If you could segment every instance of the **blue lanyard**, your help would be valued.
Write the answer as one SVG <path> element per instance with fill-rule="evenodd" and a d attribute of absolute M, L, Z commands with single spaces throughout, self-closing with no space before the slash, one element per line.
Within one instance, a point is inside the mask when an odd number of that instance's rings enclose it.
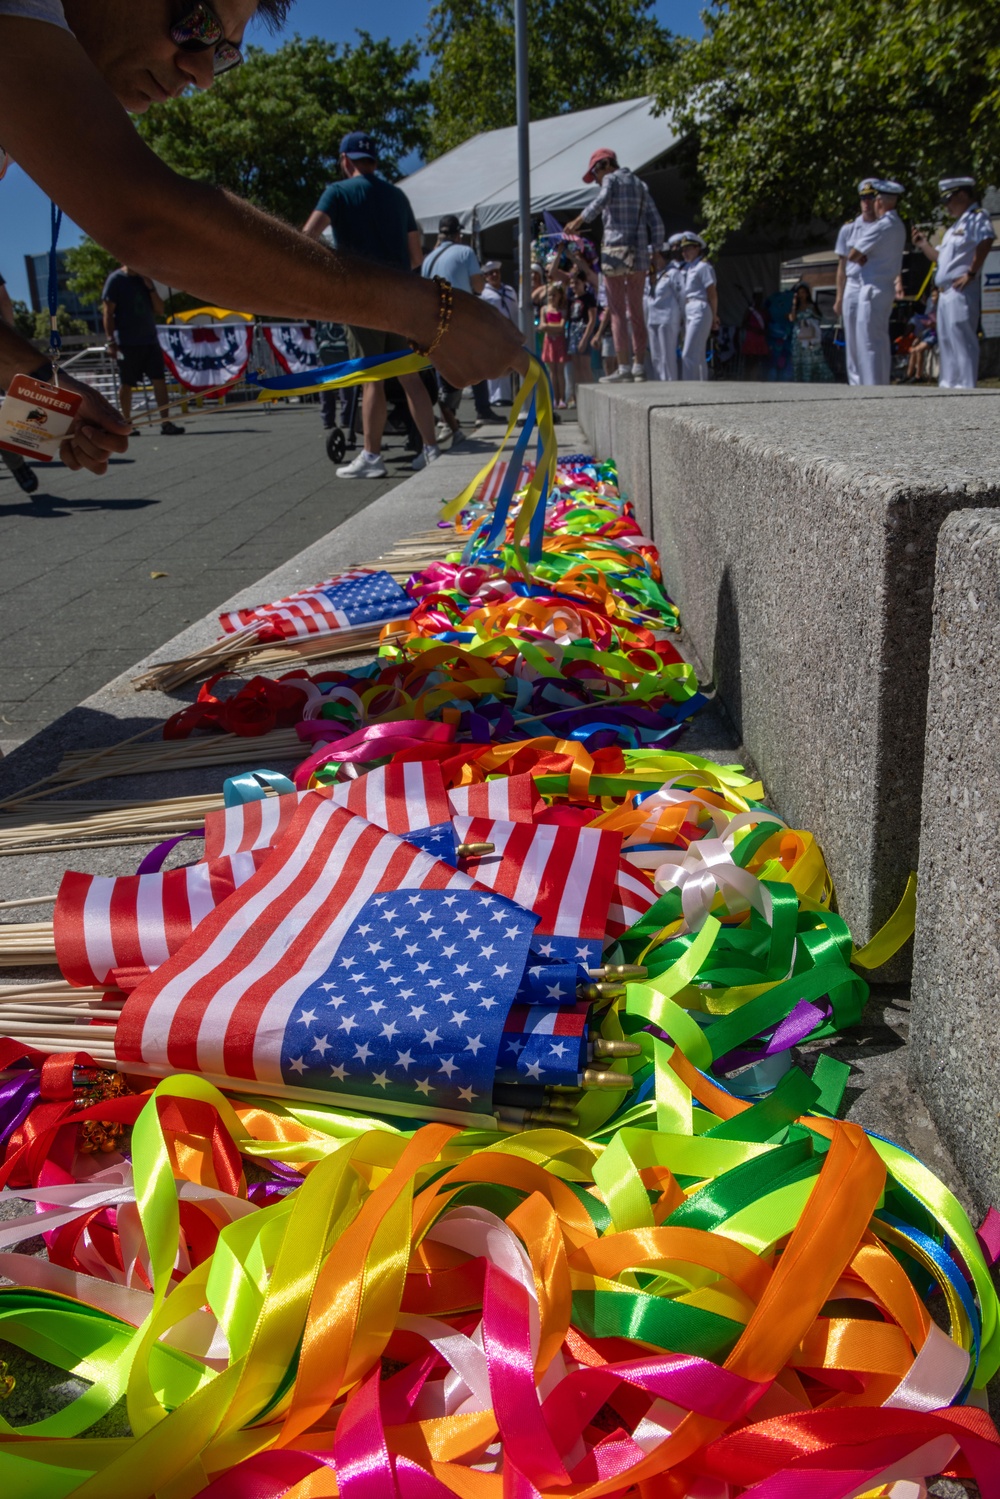
<path fill-rule="evenodd" d="M 50 201 L 51 241 L 49 255 L 48 278 L 48 305 L 50 317 L 50 360 L 55 374 L 62 342 L 57 323 L 59 289 L 58 274 L 57 244 L 63 216 L 63 211 Z"/>

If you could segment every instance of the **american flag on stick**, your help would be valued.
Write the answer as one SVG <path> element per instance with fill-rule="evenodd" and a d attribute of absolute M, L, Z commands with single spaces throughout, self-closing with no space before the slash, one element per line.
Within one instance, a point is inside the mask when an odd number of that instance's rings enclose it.
<path fill-rule="evenodd" d="M 286 830 L 304 798 L 327 798 L 396 835 L 431 826 L 463 814 L 530 823 L 534 811 L 543 805 L 528 774 L 446 790 L 438 762 L 422 761 L 376 767 L 363 776 L 313 791 L 265 798 L 209 813 L 205 819 L 205 858 L 218 858 L 272 847 Z"/>
<path fill-rule="evenodd" d="M 101 985 L 120 974 L 124 986 L 161 964 L 184 944 L 200 921 L 252 877 L 267 854 L 237 853 L 170 871 L 108 878 L 70 871 L 63 876 L 54 910 L 53 925 L 56 957 L 65 980 L 77 986 Z"/>
<path fill-rule="evenodd" d="M 533 909 L 540 918 L 534 948 L 541 956 L 590 962 L 598 959 L 606 938 L 609 910 L 615 894 L 621 846 L 620 832 L 546 824 L 529 824 L 461 816 L 453 819 L 459 843 L 494 843 L 495 852 L 474 861 L 476 880 L 521 905 Z M 547 953 L 539 943 L 541 937 L 547 938 Z"/>
<path fill-rule="evenodd" d="M 283 641 L 310 637 L 408 616 L 413 602 L 388 572 L 354 569 L 272 603 L 220 614 L 220 625 L 226 634 L 253 633 L 258 642 Z"/>
<path fill-rule="evenodd" d="M 336 1093 L 343 1105 L 427 1117 L 489 1119 L 495 1063 L 507 1014 L 522 978 L 536 917 L 462 873 L 327 800 L 304 801 L 283 838 L 257 873 L 199 924 L 185 946 L 129 995 L 116 1031 L 118 1060 L 157 1073 L 193 1069 L 215 1079 L 256 1082 L 267 1090 Z"/>
<path fill-rule="evenodd" d="M 508 462 L 504 460 L 497 463 L 487 477 L 479 493 L 478 498 L 487 503 L 495 503 L 507 474 Z M 526 464 L 521 468 L 516 490 L 524 488 L 531 480 L 534 470 L 534 464 Z"/>

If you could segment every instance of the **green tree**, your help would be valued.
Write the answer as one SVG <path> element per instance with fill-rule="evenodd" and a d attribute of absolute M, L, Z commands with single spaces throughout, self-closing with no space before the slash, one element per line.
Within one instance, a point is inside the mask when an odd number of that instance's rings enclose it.
<path fill-rule="evenodd" d="M 714 0 L 704 15 L 705 38 L 686 45 L 671 66 L 658 69 L 654 87 L 659 105 L 672 115 L 676 129 L 691 136 L 704 195 L 704 231 L 715 246 L 741 223 L 807 223 L 812 215 L 835 221 L 852 209 L 857 180 L 870 173 L 897 178 L 908 188 L 903 207 L 910 217 L 929 217 L 937 201 L 936 177 L 973 170 L 983 182 L 995 182 L 1000 154 L 1000 0 L 812 0 Z"/>
<path fill-rule="evenodd" d="M 22 303 L 16 303 L 15 308 L 16 319 L 15 326 L 27 338 L 48 342 L 51 329 L 48 309 L 33 313 Z M 57 329 L 61 336 L 80 335 L 89 335 L 91 331 L 85 321 L 70 315 L 66 308 L 60 305 L 57 310 Z"/>
<path fill-rule="evenodd" d="M 221 78 L 210 92 L 191 92 L 154 106 L 139 120 L 138 129 L 151 148 L 182 175 L 219 184 L 293 224 L 303 223 L 326 185 L 337 176 L 337 146 L 343 133 L 365 128 L 379 144 L 381 169 L 389 178 L 398 175 L 398 159 L 425 144 L 429 91 L 426 82 L 414 77 L 420 55 L 416 45 L 408 42 L 398 47 L 360 31 L 356 47 L 297 37 L 270 53 L 251 46 L 244 66 Z"/>
<path fill-rule="evenodd" d="M 105 282 L 109 274 L 118 268 L 118 261 L 89 236 L 85 236 L 81 242 L 65 251 L 65 262 L 67 270 L 67 287 L 85 304 L 99 304 Z"/>
<path fill-rule="evenodd" d="M 14 315 L 14 328 L 24 337 L 31 339 L 35 337 L 35 321 L 36 315 L 30 309 L 25 302 L 16 299 L 12 304 Z"/>
<path fill-rule="evenodd" d="M 528 0 L 530 108 L 533 120 L 645 94 L 651 68 L 666 69 L 677 50 L 673 38 L 656 21 L 650 0 Z M 430 11 L 427 45 L 432 61 L 430 80 L 433 109 L 430 130 L 432 154 L 440 154 L 475 134 L 516 123 L 513 0 L 439 0 Z"/>

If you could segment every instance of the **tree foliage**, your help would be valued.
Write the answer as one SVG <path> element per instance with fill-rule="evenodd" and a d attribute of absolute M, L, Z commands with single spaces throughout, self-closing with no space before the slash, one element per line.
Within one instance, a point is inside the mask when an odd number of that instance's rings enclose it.
<path fill-rule="evenodd" d="M 528 0 L 530 110 L 533 120 L 644 94 L 651 67 L 666 68 L 677 46 L 652 13 L 652 0 Z M 427 48 L 432 58 L 430 82 L 433 114 L 430 125 L 431 155 L 450 149 L 474 134 L 516 123 L 513 0 L 439 0 L 430 11 Z"/>
<path fill-rule="evenodd" d="M 67 271 L 67 287 L 84 305 L 100 303 L 104 285 L 109 274 L 118 268 L 118 260 L 91 238 L 86 235 L 81 242 L 65 251 L 65 263 Z"/>
<path fill-rule="evenodd" d="M 429 94 L 427 82 L 414 77 L 420 55 L 416 45 L 408 42 L 398 47 L 360 31 L 356 47 L 296 37 L 271 53 L 251 46 L 244 65 L 221 78 L 209 92 L 190 93 L 154 106 L 140 119 L 138 129 L 152 149 L 180 174 L 222 186 L 296 225 L 304 221 L 326 185 L 337 177 L 337 146 L 344 132 L 361 128 L 373 135 L 380 148 L 381 170 L 390 178 L 398 174 L 398 158 L 425 145 Z"/>
<path fill-rule="evenodd" d="M 998 66 L 1000 62 L 1000 0 L 800 0 L 714 0 L 705 14 L 706 37 L 685 46 L 671 67 L 658 69 L 654 87 L 659 104 L 671 113 L 676 126 L 696 137 L 698 169 L 704 186 L 705 230 L 715 244 L 743 222 L 807 222 L 811 215 L 837 220 L 851 207 L 857 181 L 868 173 L 894 177 L 908 188 L 903 210 L 927 218 L 937 201 L 936 177 L 974 171 L 981 181 L 995 181 L 1000 151 Z"/>
<path fill-rule="evenodd" d="M 35 326 L 36 314 L 32 312 L 26 303 L 20 300 L 15 300 L 11 303 L 14 314 L 14 329 L 24 337 L 31 339 L 35 337 Z"/>

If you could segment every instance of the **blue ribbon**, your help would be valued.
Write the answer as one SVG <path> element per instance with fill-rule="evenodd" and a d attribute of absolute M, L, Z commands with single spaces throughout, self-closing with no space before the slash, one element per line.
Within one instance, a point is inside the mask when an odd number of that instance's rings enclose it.
<path fill-rule="evenodd" d="M 57 245 L 63 214 L 54 202 L 50 201 L 51 238 L 48 269 L 48 305 L 50 316 L 50 350 L 56 358 L 63 344 L 57 325 L 57 318 L 59 303 L 59 287 Z"/>

